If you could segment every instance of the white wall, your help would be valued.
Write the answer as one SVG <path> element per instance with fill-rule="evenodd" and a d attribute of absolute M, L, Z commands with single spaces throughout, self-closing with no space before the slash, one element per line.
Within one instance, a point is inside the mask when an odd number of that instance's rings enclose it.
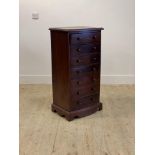
<path fill-rule="evenodd" d="M 50 34 L 48 30 L 49 27 L 78 26 L 101 26 L 106 29 L 102 32 L 102 64 L 101 68 L 102 76 L 102 83 L 134 83 L 134 0 L 20 0 L 20 83 L 51 83 L 50 41 Z M 35 11 L 39 12 L 40 20 L 32 20 L 32 12 Z"/>

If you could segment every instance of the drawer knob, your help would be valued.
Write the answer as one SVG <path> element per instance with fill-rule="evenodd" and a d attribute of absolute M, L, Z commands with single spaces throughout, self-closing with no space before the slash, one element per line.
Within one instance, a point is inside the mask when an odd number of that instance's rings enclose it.
<path fill-rule="evenodd" d="M 78 63 L 81 61 L 78 59 L 75 61 Z"/>
<path fill-rule="evenodd" d="M 95 50 L 98 48 L 95 46 L 92 48 Z"/>
<path fill-rule="evenodd" d="M 78 70 L 75 72 L 78 74 L 81 72 Z"/>
<path fill-rule="evenodd" d="M 93 66 L 92 71 L 96 71 L 96 68 L 94 67 Z"/>
<path fill-rule="evenodd" d="M 75 49 L 79 52 L 81 51 L 80 48 Z"/>
<path fill-rule="evenodd" d="M 91 91 L 94 91 L 94 88 L 91 88 Z"/>
<path fill-rule="evenodd" d="M 78 90 L 77 93 L 78 96 L 80 94 Z"/>
<path fill-rule="evenodd" d="M 98 59 L 95 57 L 93 57 L 92 60 L 94 60 L 94 61 Z"/>
<path fill-rule="evenodd" d="M 91 80 L 94 82 L 96 82 L 96 79 L 94 78 Z"/>
<path fill-rule="evenodd" d="M 81 103 L 78 101 L 75 103 L 79 105 Z"/>
<path fill-rule="evenodd" d="M 77 81 L 77 85 L 81 84 L 79 83 L 81 82 Z"/>
<path fill-rule="evenodd" d="M 94 34 L 93 39 L 96 39 L 96 35 L 95 36 Z"/>
<path fill-rule="evenodd" d="M 89 99 L 92 101 L 94 101 L 94 98 L 92 97 Z"/>
<path fill-rule="evenodd" d="M 77 37 L 77 40 L 80 40 L 80 37 Z"/>

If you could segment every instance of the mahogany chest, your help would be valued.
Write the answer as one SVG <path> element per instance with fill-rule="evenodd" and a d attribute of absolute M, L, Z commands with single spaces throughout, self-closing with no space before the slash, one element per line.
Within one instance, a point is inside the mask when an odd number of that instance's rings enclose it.
<path fill-rule="evenodd" d="M 73 120 L 74 118 L 78 118 L 89 115 L 97 111 L 102 109 L 102 105 L 100 102 L 100 75 L 101 53 L 101 31 L 104 28 L 86 27 L 67 27 L 63 28 L 49 28 L 51 36 L 51 48 L 52 70 L 52 78 L 53 94 L 53 98 L 52 111 L 57 113 L 61 116 L 65 117 L 69 121 Z"/>

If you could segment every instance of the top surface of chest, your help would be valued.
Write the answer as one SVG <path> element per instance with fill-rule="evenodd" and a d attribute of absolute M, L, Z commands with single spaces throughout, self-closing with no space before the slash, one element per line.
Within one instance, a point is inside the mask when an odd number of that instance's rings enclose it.
<path fill-rule="evenodd" d="M 82 26 L 78 26 L 76 27 L 61 27 L 53 28 L 49 28 L 50 31 L 59 31 L 72 32 L 76 32 L 91 31 L 99 31 L 104 29 L 101 27 L 96 27 Z"/>

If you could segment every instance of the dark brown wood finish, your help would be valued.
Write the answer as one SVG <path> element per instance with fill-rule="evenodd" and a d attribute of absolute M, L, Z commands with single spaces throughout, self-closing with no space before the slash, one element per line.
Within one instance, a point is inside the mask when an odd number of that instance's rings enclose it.
<path fill-rule="evenodd" d="M 100 61 L 100 55 L 98 54 L 90 54 L 92 55 L 87 55 L 83 56 L 77 55 L 79 56 L 73 57 L 71 59 L 71 65 L 75 67 L 78 66 L 84 65 L 88 65 L 94 63 L 96 63 Z"/>
<path fill-rule="evenodd" d="M 89 115 L 97 111 L 102 109 L 102 105 L 99 100 L 100 92 L 100 77 L 101 43 L 101 31 L 104 28 L 82 27 L 70 27 L 66 28 L 50 28 L 51 38 L 52 73 L 53 89 L 53 98 L 52 111 L 57 113 L 62 116 L 66 117 L 67 120 L 73 120 L 73 119 Z"/>
<path fill-rule="evenodd" d="M 70 91 L 69 76 L 70 72 L 69 57 L 69 46 L 68 37 L 68 33 L 59 31 L 60 32 L 52 31 L 51 32 L 51 38 L 52 52 L 52 75 L 53 93 L 53 104 L 55 104 L 59 106 L 64 109 L 69 111 L 70 106 L 69 105 L 68 103 L 70 103 Z"/>
<path fill-rule="evenodd" d="M 70 49 L 71 47 L 71 55 L 74 56 L 79 56 L 79 55 L 83 56 L 87 54 L 93 54 L 101 52 L 100 51 L 100 44 L 95 42 L 92 44 L 89 43 L 85 44 L 78 44 L 74 45 L 76 44 L 71 45 Z"/>

